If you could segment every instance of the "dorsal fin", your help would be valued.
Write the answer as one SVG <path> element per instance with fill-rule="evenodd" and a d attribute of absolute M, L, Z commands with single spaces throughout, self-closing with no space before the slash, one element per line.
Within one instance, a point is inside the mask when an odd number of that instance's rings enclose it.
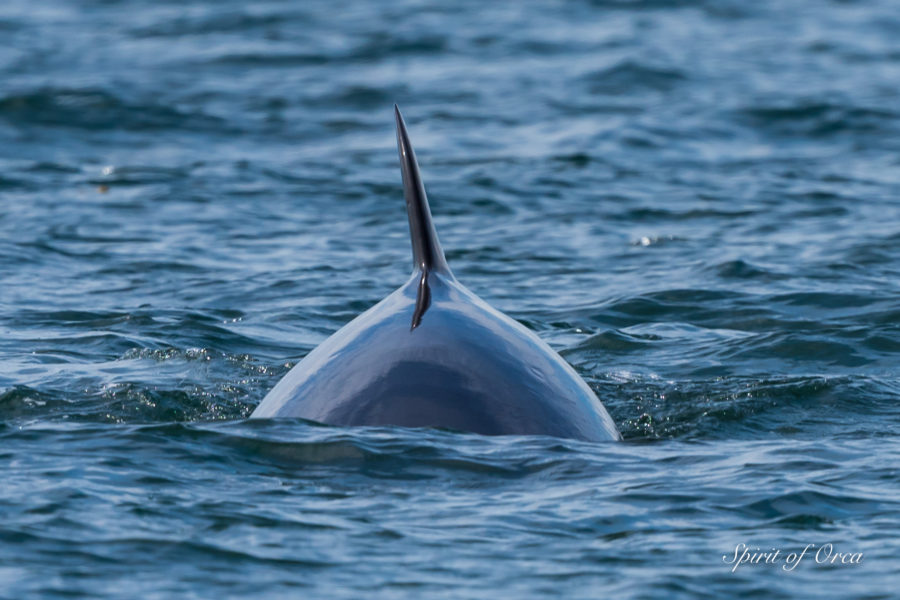
<path fill-rule="evenodd" d="M 414 268 L 424 274 L 436 272 L 452 275 L 449 268 L 435 230 L 425 190 L 413 148 L 410 142 L 405 123 L 396 103 L 394 107 L 396 121 L 398 150 L 400 159 L 404 192 L 408 215 L 414 263 Z"/>

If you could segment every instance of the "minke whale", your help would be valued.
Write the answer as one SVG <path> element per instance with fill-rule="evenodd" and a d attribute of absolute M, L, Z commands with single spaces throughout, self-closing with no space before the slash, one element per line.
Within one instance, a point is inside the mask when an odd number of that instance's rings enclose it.
<path fill-rule="evenodd" d="M 395 106 L 397 139 L 414 261 L 413 275 L 405 284 L 329 337 L 292 368 L 255 409 L 250 418 L 291 417 L 340 426 L 390 426 L 442 428 L 488 435 L 541 435 L 590 441 L 621 440 L 620 434 L 603 405 L 572 367 L 531 331 L 487 304 L 457 281 L 447 263 L 434 226 L 418 164 L 400 110 Z"/>

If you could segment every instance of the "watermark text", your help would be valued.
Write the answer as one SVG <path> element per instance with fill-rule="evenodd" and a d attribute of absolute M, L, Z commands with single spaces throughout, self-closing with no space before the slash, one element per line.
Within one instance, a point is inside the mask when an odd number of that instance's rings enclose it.
<path fill-rule="evenodd" d="M 793 571 L 802 562 L 814 563 L 820 565 L 860 565 L 863 560 L 863 552 L 838 551 L 832 543 L 818 544 L 807 544 L 801 549 L 789 552 L 779 548 L 773 548 L 765 550 L 739 542 L 735 547 L 733 553 L 723 555 L 722 559 L 724 563 L 731 566 L 732 573 L 736 572 L 740 567 L 755 565 L 771 565 L 780 566 L 783 571 Z"/>

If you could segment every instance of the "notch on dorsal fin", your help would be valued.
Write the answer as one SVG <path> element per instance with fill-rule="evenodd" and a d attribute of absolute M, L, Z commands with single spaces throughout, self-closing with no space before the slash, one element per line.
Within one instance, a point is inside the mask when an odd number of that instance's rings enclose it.
<path fill-rule="evenodd" d="M 399 108 L 394 104 L 396 122 L 398 150 L 400 159 L 404 192 L 408 215 L 414 263 L 414 268 L 425 274 L 432 272 L 451 274 L 435 230 L 425 190 L 413 148 L 410 142 L 405 124 Z"/>

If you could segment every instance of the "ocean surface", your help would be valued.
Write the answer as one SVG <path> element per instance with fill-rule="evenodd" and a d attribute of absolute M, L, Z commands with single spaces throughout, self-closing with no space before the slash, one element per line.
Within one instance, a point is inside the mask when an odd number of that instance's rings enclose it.
<path fill-rule="evenodd" d="M 3 0 L 0 14 L 0 598 L 454 598 L 897 598 L 900 575 L 900 8 L 894 1 L 693 0 L 458 2 Z M 541 437 L 483 437 L 451 431 L 328 427 L 303 422 L 247 421 L 248 415 L 287 370 L 330 334 L 407 280 L 412 266 L 391 114 L 394 101 L 402 107 L 422 166 L 439 234 L 457 278 L 482 298 L 532 329 L 576 367 L 617 421 L 625 443 L 592 444 Z"/>

